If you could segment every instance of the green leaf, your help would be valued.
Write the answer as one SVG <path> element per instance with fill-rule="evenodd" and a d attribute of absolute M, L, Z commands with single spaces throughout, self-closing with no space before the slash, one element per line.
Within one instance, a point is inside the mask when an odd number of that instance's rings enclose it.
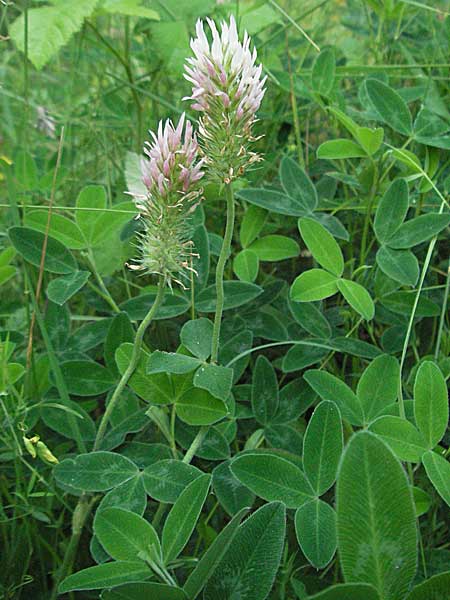
<path fill-rule="evenodd" d="M 427 513 L 431 506 L 432 502 L 430 495 L 426 492 L 420 488 L 415 485 L 412 489 L 414 502 L 416 511 L 416 517 L 419 517 Z"/>
<path fill-rule="evenodd" d="M 100 10 L 104 12 L 134 17 L 141 17 L 146 19 L 159 20 L 159 16 L 157 12 L 142 5 L 142 0 L 102 0 L 100 4 Z"/>
<path fill-rule="evenodd" d="M 447 504 L 450 508 L 450 463 L 443 457 L 435 453 L 430 450 L 423 455 L 422 460 L 424 466 L 428 477 L 441 497 Z"/>
<path fill-rule="evenodd" d="M 254 282 L 257 277 L 259 269 L 259 259 L 257 254 L 252 249 L 244 249 L 236 255 L 233 261 L 233 270 L 236 275 L 241 281 L 250 282 Z"/>
<path fill-rule="evenodd" d="M 138 473 L 136 476 L 110 490 L 102 499 L 97 510 L 102 510 L 111 507 L 118 508 L 122 508 L 140 515 L 143 515 L 147 505 L 147 496 L 144 488 L 142 474 Z"/>
<path fill-rule="evenodd" d="M 88 185 L 83 188 L 79 194 L 76 201 L 76 221 L 78 226 L 83 233 L 90 246 L 92 246 L 97 234 L 102 217 L 107 208 L 107 200 L 105 188 L 100 185 Z"/>
<path fill-rule="evenodd" d="M 385 354 L 379 356 L 372 361 L 362 374 L 358 382 L 357 389 L 357 395 L 365 416 L 365 423 L 368 423 L 375 418 L 380 415 L 385 408 L 396 401 L 400 376 L 400 369 L 398 360 L 394 357 Z"/>
<path fill-rule="evenodd" d="M 264 292 L 260 286 L 250 283 L 239 281 L 224 281 L 224 310 L 233 309 L 248 303 Z M 195 300 L 195 307 L 198 312 L 215 312 L 216 306 L 216 289 L 214 284 L 201 291 Z"/>
<path fill-rule="evenodd" d="M 282 503 L 275 502 L 265 505 L 255 512 L 240 526 L 231 546 L 225 554 L 219 565 L 211 577 L 204 591 L 204 598 L 210 598 L 216 600 L 228 600 L 239 597 L 239 600 L 264 600 L 269 594 L 279 567 L 285 536 L 285 508 Z"/>
<path fill-rule="evenodd" d="M 174 503 L 186 487 L 195 479 L 202 475 L 201 471 L 192 465 L 184 463 L 182 461 L 170 459 L 166 459 L 157 462 L 147 467 L 143 472 L 142 476 L 145 489 L 148 495 L 159 502 L 168 503 Z"/>
<path fill-rule="evenodd" d="M 49 235 L 56 239 L 70 249 L 80 250 L 86 247 L 86 241 L 79 227 L 71 220 L 59 214 L 52 214 L 50 220 L 50 225 L 48 231 Z M 47 232 L 48 212 L 44 210 L 35 210 L 25 214 L 24 223 L 26 226 L 44 233 Z"/>
<path fill-rule="evenodd" d="M 384 130 L 381 128 L 372 129 L 365 127 L 357 127 L 355 134 L 355 137 L 364 150 L 370 155 L 375 154 L 380 147 L 383 141 L 384 135 Z"/>
<path fill-rule="evenodd" d="M 180 336 L 181 342 L 194 356 L 202 360 L 207 360 L 211 353 L 211 348 L 213 332 L 213 322 L 206 318 L 201 318 L 189 321 L 184 324 L 181 330 Z"/>
<path fill-rule="evenodd" d="M 343 448 L 343 434 L 340 413 L 336 403 L 324 399 L 315 409 L 308 423 L 304 438 L 303 455 L 303 466 L 308 479 L 317 496 L 323 495 L 335 482 L 338 466 Z"/>
<path fill-rule="evenodd" d="M 148 557 L 154 558 L 155 554 L 159 557 L 161 550 L 158 535 L 150 523 L 135 513 L 121 508 L 110 507 L 97 511 L 94 521 L 94 532 L 106 552 L 115 560 L 131 561 Z"/>
<path fill-rule="evenodd" d="M 300 198 L 293 197 L 278 191 L 270 189 L 254 188 L 246 188 L 235 193 L 237 197 L 251 204 L 264 209 L 270 212 L 280 214 L 291 216 L 303 216 L 310 213 L 310 207 Z"/>
<path fill-rule="evenodd" d="M 290 297 L 293 301 L 300 302 L 308 302 L 321 300 L 334 295 L 338 290 L 337 282 L 338 278 L 327 271 L 320 269 L 311 269 L 300 274 L 294 281 L 290 289 Z"/>
<path fill-rule="evenodd" d="M 76 271 L 70 274 L 60 277 L 51 281 L 47 288 L 47 297 L 53 302 L 57 304 L 62 305 L 81 289 L 83 288 L 90 276 L 90 272 L 86 271 Z"/>
<path fill-rule="evenodd" d="M 364 422 L 364 413 L 360 402 L 358 398 L 350 388 L 342 380 L 327 372 L 319 370 L 309 370 L 304 374 L 304 378 L 313 389 L 322 399 L 334 402 L 337 404 L 343 417 L 353 425 L 362 425 Z"/>
<path fill-rule="evenodd" d="M 324 96 L 329 96 L 333 90 L 335 83 L 335 75 L 336 67 L 335 54 L 333 48 L 326 48 L 319 53 L 315 59 L 313 64 L 311 73 L 313 90 L 317 93 Z"/>
<path fill-rule="evenodd" d="M 0 285 L 2 285 L 8 281 L 15 275 L 16 271 L 15 267 L 7 265 L 7 266 L 0 267 Z"/>
<path fill-rule="evenodd" d="M 331 337 L 331 327 L 328 321 L 319 309 L 312 303 L 298 303 L 289 298 L 288 303 L 292 315 L 299 325 L 313 336 L 324 339 Z"/>
<path fill-rule="evenodd" d="M 302 345 L 293 345 L 288 351 L 282 361 L 282 369 L 285 374 L 303 369 L 322 360 L 330 351 L 328 348 L 324 348 L 313 344 L 309 345 Z"/>
<path fill-rule="evenodd" d="M 231 471 L 242 483 L 258 496 L 268 501 L 280 501 L 288 508 L 297 508 L 313 497 L 314 492 L 302 470 L 291 462 L 274 454 L 262 453 L 250 453 L 239 456 L 231 462 Z"/>
<path fill-rule="evenodd" d="M 389 240 L 389 246 L 395 249 L 408 249 L 425 241 L 435 236 L 450 224 L 450 214 L 428 213 L 410 220 L 403 224 Z"/>
<path fill-rule="evenodd" d="M 74 459 L 66 459 L 55 466 L 54 471 L 55 479 L 63 485 L 67 485 L 80 490 L 87 491 L 104 491 L 119 485 L 137 475 L 138 469 L 132 461 L 125 457 L 119 454 L 110 452 L 100 451 L 87 454 L 80 454 Z"/>
<path fill-rule="evenodd" d="M 233 474 L 230 467 L 230 459 L 223 462 L 213 470 L 212 479 L 213 488 L 218 500 L 227 513 L 232 516 L 236 514 L 245 507 L 251 507 L 255 499 L 254 494 L 237 479 Z"/>
<path fill-rule="evenodd" d="M 250 204 L 246 210 L 241 223 L 239 235 L 241 244 L 244 249 L 246 248 L 257 238 L 263 227 L 267 218 L 267 211 L 264 209 Z"/>
<path fill-rule="evenodd" d="M 302 216 L 315 210 L 318 203 L 318 198 L 316 189 L 308 176 L 295 160 L 286 156 L 281 160 L 280 171 L 280 175 L 281 183 L 286 193 L 295 200 L 297 206 L 303 208 L 302 212 L 297 214 L 289 213 L 295 216 Z"/>
<path fill-rule="evenodd" d="M 188 310 L 190 303 L 188 298 L 173 291 L 172 295 L 166 294 L 161 305 L 154 316 L 154 320 L 163 319 L 170 319 L 184 313 Z M 156 295 L 156 291 L 150 294 L 145 293 L 124 302 L 120 304 L 120 308 L 129 315 L 131 320 L 143 320 L 148 312 L 149 309 L 155 300 Z"/>
<path fill-rule="evenodd" d="M 309 502 L 298 508 L 295 514 L 295 528 L 297 539 L 303 553 L 310 563 L 317 569 L 323 569 L 332 559 L 336 550 L 337 541 L 336 536 L 336 515 L 334 509 L 321 500 L 317 498 Z"/>
<path fill-rule="evenodd" d="M 147 364 L 147 373 L 151 374 L 156 373 L 167 373 L 182 374 L 190 372 L 203 363 L 199 359 L 178 353 L 172 353 L 156 350 L 151 354 Z"/>
<path fill-rule="evenodd" d="M 223 401 L 213 396 L 205 390 L 193 387 L 187 390 L 176 402 L 176 414 L 180 419 L 189 425 L 197 426 L 208 425 L 212 424 L 222 419 L 228 412 L 227 407 Z"/>
<path fill-rule="evenodd" d="M 395 313 L 410 316 L 412 310 L 416 299 L 416 294 L 414 293 L 400 291 L 387 294 L 381 298 L 382 305 Z M 428 298 L 422 295 L 416 307 L 415 316 L 418 317 L 429 317 L 438 316 L 441 311 L 439 306 Z"/>
<path fill-rule="evenodd" d="M 142 579 L 150 578 L 151 572 L 144 562 L 140 561 L 136 562 L 122 561 L 117 562 L 111 562 L 87 568 L 64 579 L 59 588 L 59 593 L 65 593 L 77 590 L 87 590 L 107 588 L 125 583 Z"/>
<path fill-rule="evenodd" d="M 213 364 L 206 364 L 199 367 L 195 373 L 193 380 L 194 387 L 200 388 L 208 391 L 213 396 L 221 400 L 226 401 L 230 395 L 233 382 L 233 369 Z"/>
<path fill-rule="evenodd" d="M 189 540 L 195 527 L 210 487 L 210 475 L 204 474 L 197 478 L 186 487 L 173 506 L 165 522 L 162 534 L 162 548 L 164 563 L 168 564 L 177 558 Z"/>
<path fill-rule="evenodd" d="M 397 457 L 403 461 L 415 462 L 417 463 L 421 461 L 422 456 L 427 449 L 425 440 L 421 433 L 407 420 L 400 417 L 387 415 L 377 419 L 370 424 L 369 429 L 383 439 Z"/>
<path fill-rule="evenodd" d="M 103 591 L 101 596 L 102 600 L 186 600 L 186 596 L 182 589 L 175 586 L 151 582 L 143 582 L 139 583 L 129 583 Z"/>
<path fill-rule="evenodd" d="M 268 261 L 273 262 L 295 257 L 299 255 L 300 249 L 297 243 L 293 239 L 280 235 L 269 235 L 256 240 L 249 246 L 249 250 L 253 251 L 260 261 Z"/>
<path fill-rule="evenodd" d="M 308 600 L 380 600 L 378 593 L 372 585 L 364 583 L 347 583 L 343 584 L 338 584 L 330 587 L 312 596 L 308 596 Z"/>
<path fill-rule="evenodd" d="M 375 313 L 375 309 L 373 301 L 367 290 L 359 284 L 353 281 L 344 279 L 337 280 L 337 287 L 351 307 L 366 320 L 370 320 L 373 319 Z"/>
<path fill-rule="evenodd" d="M 324 268 L 337 277 L 341 277 L 344 269 L 344 260 L 341 249 L 334 238 L 321 224 L 314 220 L 309 218 L 301 218 L 298 223 L 299 229 L 303 239 L 306 245 L 316 261 Z"/>
<path fill-rule="evenodd" d="M 376 255 L 377 264 L 384 273 L 393 280 L 405 285 L 415 286 L 419 276 L 419 266 L 418 261 L 414 254 L 407 250 L 394 250 L 383 245 L 378 251 Z"/>
<path fill-rule="evenodd" d="M 257 421 L 263 425 L 267 425 L 275 416 L 277 412 L 279 397 L 277 377 L 274 368 L 269 360 L 264 355 L 259 355 L 256 361 L 252 379 L 252 386 L 251 401 L 253 413 Z"/>
<path fill-rule="evenodd" d="M 38 267 L 40 266 L 42 253 L 45 241 L 45 235 L 38 231 L 24 227 L 11 227 L 8 231 L 9 238 L 14 247 L 25 260 Z M 44 265 L 44 270 L 58 274 L 70 274 L 77 270 L 77 265 L 73 256 L 67 248 L 60 242 L 52 237 L 48 236 L 47 240 Z"/>
<path fill-rule="evenodd" d="M 446 431 L 449 420 L 448 392 L 445 379 L 441 371 L 437 365 L 430 361 L 424 361 L 417 371 L 414 387 L 414 414 L 416 423 L 418 428 L 424 436 L 429 449 L 431 449 L 440 442 Z"/>
<path fill-rule="evenodd" d="M 109 370 L 113 373 L 118 373 L 115 357 L 117 350 L 122 344 L 134 342 L 135 332 L 131 322 L 128 316 L 125 312 L 120 312 L 114 316 L 110 324 L 104 346 L 104 352 L 105 362 Z"/>
<path fill-rule="evenodd" d="M 385 122 L 393 129 L 398 132 L 407 136 L 411 135 L 412 131 L 412 120 L 410 112 L 405 102 L 398 93 L 386 84 L 374 79 L 368 79 L 365 83 L 366 91 L 371 104 L 381 120 Z"/>
<path fill-rule="evenodd" d="M 147 365 L 150 355 L 142 349 L 141 351 L 139 361 L 135 370 L 128 382 L 128 386 L 139 396 L 148 402 L 155 404 L 168 404 L 174 401 L 174 392 L 170 376 L 164 372 L 148 375 L 146 372 Z M 130 363 L 133 349 L 133 344 L 129 343 L 124 343 L 119 346 L 115 353 L 115 359 L 120 374 L 123 374 Z"/>
<path fill-rule="evenodd" d="M 46 6 L 29 10 L 27 15 L 28 25 L 27 50 L 28 57 L 37 69 L 41 69 L 47 62 L 57 54 L 60 49 L 68 42 L 72 35 L 80 30 L 84 19 L 93 13 L 98 0 L 77 0 L 76 4 L 59 2 L 54 6 Z M 22 13 L 9 28 L 9 35 L 19 49 L 24 53 L 24 16 Z"/>
<path fill-rule="evenodd" d="M 450 570 L 433 576 L 413 588 L 413 589 L 407 597 L 406 600 L 443 600 L 448 594 L 450 587 Z"/>
<path fill-rule="evenodd" d="M 344 453 L 337 484 L 337 520 L 339 560 L 346 582 L 363 582 L 372 584 L 384 600 L 397 600 L 407 593 L 416 571 L 417 541 L 414 504 L 406 476 L 401 465 L 385 444 L 370 432 L 359 432 L 352 437 Z"/>
<path fill-rule="evenodd" d="M 238 530 L 238 528 L 243 518 L 248 512 L 248 508 L 243 508 L 238 512 L 218 535 L 199 561 L 197 565 L 188 578 L 183 587 L 186 596 L 191 600 L 195 600 L 205 586 L 217 567 L 226 552 L 231 545 Z"/>
<path fill-rule="evenodd" d="M 337 139 L 326 141 L 319 146 L 317 150 L 317 158 L 321 159 L 336 160 L 352 158 L 366 158 L 368 153 L 358 144 L 348 139 L 342 138 L 344 139 Z"/>
<path fill-rule="evenodd" d="M 374 228 L 375 234 L 379 242 L 384 243 L 389 241 L 402 224 L 408 211 L 409 205 L 409 198 L 408 185 L 404 179 L 399 178 L 394 180 L 384 194 L 378 205 L 374 222 Z"/>
<path fill-rule="evenodd" d="M 79 396 L 95 396 L 103 393 L 109 390 L 115 383 L 115 379 L 109 370 L 96 362 L 84 360 L 75 360 L 61 363 L 61 372 L 66 384 L 69 393 Z"/>

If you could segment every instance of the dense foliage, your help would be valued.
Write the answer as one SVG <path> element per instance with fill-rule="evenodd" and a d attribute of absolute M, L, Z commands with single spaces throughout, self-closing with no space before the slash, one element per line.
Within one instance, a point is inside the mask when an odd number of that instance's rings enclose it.
<path fill-rule="evenodd" d="M 450 587 L 450 450 L 448 380 L 450 375 L 449 260 L 450 189 L 449 14 L 445 0 L 317 0 L 163 0 L 20 0 L 0 5 L 2 136 L 0 140 L 0 476 L 1 514 L 0 598 L 172 600 L 447 600 Z M 196 20 L 201 18 L 210 41 L 214 23 L 231 23 L 208 63 L 202 60 L 209 47 Z M 234 37 L 232 15 L 238 22 L 239 40 Z M 245 30 L 252 40 L 241 53 Z"/>

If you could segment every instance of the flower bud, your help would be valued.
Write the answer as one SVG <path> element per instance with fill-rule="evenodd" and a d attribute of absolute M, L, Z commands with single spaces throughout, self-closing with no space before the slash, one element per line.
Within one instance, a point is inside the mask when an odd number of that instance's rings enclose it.
<path fill-rule="evenodd" d="M 31 458 L 36 458 L 37 455 L 35 446 L 34 445 L 32 440 L 27 438 L 24 435 L 22 439 L 27 452 L 33 457 Z"/>
<path fill-rule="evenodd" d="M 52 464 L 57 464 L 60 462 L 59 461 L 42 441 L 38 441 L 36 445 L 36 447 L 37 455 L 45 462 Z"/>

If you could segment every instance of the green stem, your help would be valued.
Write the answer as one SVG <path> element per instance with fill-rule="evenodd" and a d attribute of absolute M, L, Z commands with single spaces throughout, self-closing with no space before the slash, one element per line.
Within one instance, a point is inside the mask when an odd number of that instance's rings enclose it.
<path fill-rule="evenodd" d="M 72 519 L 72 534 L 68 545 L 65 552 L 62 564 L 57 575 L 50 600 L 55 600 L 58 595 L 58 588 L 61 582 L 72 569 L 73 562 L 77 551 L 81 535 L 86 521 L 97 499 L 95 496 L 89 502 L 84 494 L 79 500 L 74 511 Z"/>
<path fill-rule="evenodd" d="M 370 221 L 372 210 L 377 188 L 378 174 L 378 169 L 376 163 L 372 160 L 374 172 L 373 175 L 373 180 L 368 200 L 364 224 L 362 238 L 361 242 L 360 259 L 360 267 L 364 264 L 366 258 L 367 252 L 367 240 L 369 228 Z"/>
<path fill-rule="evenodd" d="M 120 309 L 112 297 L 103 280 L 100 274 L 97 269 L 95 261 L 94 256 L 91 249 L 89 249 L 86 255 L 85 255 L 100 289 L 96 288 L 92 283 L 88 282 L 88 285 L 98 293 L 111 307 L 117 313 L 121 312 Z"/>
<path fill-rule="evenodd" d="M 230 253 L 231 242 L 233 234 L 235 215 L 234 196 L 231 184 L 226 184 L 225 191 L 227 206 L 227 218 L 225 232 L 223 242 L 216 269 L 216 307 L 213 332 L 211 362 L 216 363 L 218 358 L 219 344 L 221 324 L 224 301 L 224 294 L 223 279 L 225 266 Z"/>
<path fill-rule="evenodd" d="M 93 451 L 97 450 L 104 435 L 110 417 L 126 385 L 134 372 L 138 362 L 144 335 L 149 325 L 162 302 L 164 294 L 166 281 L 165 277 L 160 276 L 157 294 L 155 300 L 147 314 L 139 326 L 137 330 L 130 362 L 127 368 L 123 374 L 110 400 L 107 405 L 99 427 L 95 441 Z"/>
<path fill-rule="evenodd" d="M 437 361 L 439 357 L 440 346 L 441 342 L 443 329 L 445 321 L 446 312 L 450 286 L 450 260 L 449 260 L 444 296 L 441 314 L 440 319 L 435 352 L 435 360 Z"/>
<path fill-rule="evenodd" d="M 189 464 L 195 455 L 196 451 L 198 450 L 202 443 L 208 431 L 208 427 L 206 426 L 200 428 L 196 436 L 192 442 L 185 455 L 182 462 Z"/>

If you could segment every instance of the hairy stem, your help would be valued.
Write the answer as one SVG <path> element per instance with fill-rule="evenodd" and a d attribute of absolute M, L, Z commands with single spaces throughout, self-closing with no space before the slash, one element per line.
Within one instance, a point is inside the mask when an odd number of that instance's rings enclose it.
<path fill-rule="evenodd" d="M 166 280 L 162 275 L 159 280 L 157 294 L 155 300 L 147 314 L 139 326 L 137 330 L 130 362 L 127 368 L 123 374 L 110 400 L 107 405 L 103 416 L 101 420 L 95 441 L 93 451 L 97 450 L 104 436 L 109 419 L 124 389 L 136 368 L 142 346 L 144 335 L 149 325 L 162 302 L 164 295 Z"/>
<path fill-rule="evenodd" d="M 230 253 L 231 242 L 233 234 L 235 215 L 234 197 L 231 183 L 226 185 L 225 191 L 227 206 L 227 218 L 225 232 L 223 242 L 216 269 L 216 307 L 213 332 L 211 362 L 216 363 L 218 359 L 219 344 L 221 324 L 224 301 L 224 293 L 223 278 L 225 266 Z"/>

